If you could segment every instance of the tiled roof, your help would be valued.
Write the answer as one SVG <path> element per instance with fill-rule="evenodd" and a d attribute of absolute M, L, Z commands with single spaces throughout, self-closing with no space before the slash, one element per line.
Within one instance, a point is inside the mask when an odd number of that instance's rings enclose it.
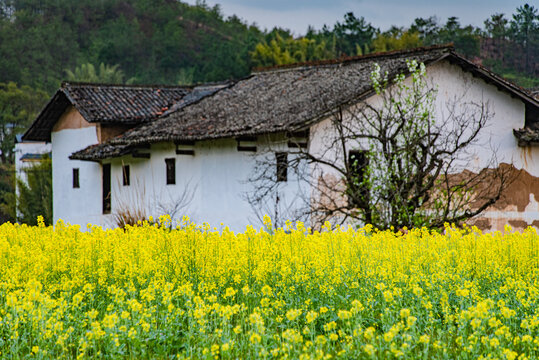
<path fill-rule="evenodd" d="M 382 73 L 387 71 L 390 78 L 407 71 L 407 61 L 415 60 L 426 65 L 445 59 L 467 70 L 515 96 L 539 106 L 536 100 L 522 89 L 502 79 L 484 68 L 477 66 L 454 53 L 452 46 L 432 46 L 434 47 L 378 54 L 320 62 L 273 68 L 258 72 L 192 104 L 162 117 L 151 123 L 140 125 L 101 145 L 93 146 L 72 154 L 71 159 L 90 160 L 94 161 L 127 154 L 138 146 L 162 141 L 191 141 L 231 137 L 250 136 L 280 132 L 291 132 L 303 130 L 330 114 L 341 105 L 353 104 L 373 94 L 370 76 L 374 63 L 379 65 Z"/>
<path fill-rule="evenodd" d="M 175 103 L 191 92 L 191 88 L 181 87 L 147 86 L 112 86 L 88 84 L 76 84 L 64 83 L 62 87 L 73 104 L 89 122 L 94 122 L 115 123 L 119 122 L 126 123 L 136 123 L 159 116 Z"/>
<path fill-rule="evenodd" d="M 303 64 L 295 67 L 275 68 L 256 73 L 229 86 L 193 104 L 159 119 L 153 123 L 139 126 L 104 144 L 83 150 L 72 155 L 72 159 L 95 160 L 116 156 L 124 153 L 113 150 L 114 146 L 125 147 L 161 141 L 198 140 L 300 130 L 330 112 L 337 106 L 351 102 L 372 91 L 370 79 L 370 73 L 375 62 L 379 64 L 382 70 L 394 74 L 407 70 L 406 60 L 413 60 L 427 63 L 440 59 L 449 51 L 446 46 L 429 48 L 343 59 L 313 64 Z"/>
<path fill-rule="evenodd" d="M 110 85 L 100 84 L 64 83 L 41 112 L 29 129 L 23 136 L 23 140 L 50 141 L 50 134 L 54 125 L 59 118 L 70 105 L 74 106 L 88 122 L 132 124 L 139 124 L 154 119 L 162 114 L 192 91 L 189 87 Z"/>

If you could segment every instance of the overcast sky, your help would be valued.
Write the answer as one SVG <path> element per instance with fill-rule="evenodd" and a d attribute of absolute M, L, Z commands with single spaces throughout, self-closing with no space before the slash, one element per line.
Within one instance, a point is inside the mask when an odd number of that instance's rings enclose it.
<path fill-rule="evenodd" d="M 249 23 L 256 23 L 259 27 L 270 29 L 276 26 L 291 29 L 295 35 L 304 35 L 308 25 L 312 25 L 319 30 L 325 23 L 331 27 L 336 21 L 342 20 L 345 13 L 352 10 L 357 17 L 362 16 L 374 26 L 386 31 L 392 25 L 409 26 L 416 17 L 428 17 L 435 14 L 441 23 L 445 23 L 446 19 L 451 16 L 458 16 L 461 24 L 466 25 L 470 24 L 483 27 L 483 21 L 495 13 L 502 12 L 509 19 L 518 6 L 524 5 L 526 1 L 506 0 L 454 0 L 448 1 L 426 0 L 301 0 L 219 0 L 205 0 L 208 5 L 220 4 L 223 13 L 227 16 L 235 14 Z M 182 0 L 194 5 L 197 0 Z M 531 6 L 533 1 L 528 1 Z"/>

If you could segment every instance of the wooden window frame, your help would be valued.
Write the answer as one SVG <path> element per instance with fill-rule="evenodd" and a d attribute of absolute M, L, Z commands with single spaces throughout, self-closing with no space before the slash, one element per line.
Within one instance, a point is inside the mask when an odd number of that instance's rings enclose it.
<path fill-rule="evenodd" d="M 527 127 L 535 130 L 539 128 L 539 109 L 538 109 L 534 106 L 526 102 L 525 107 L 525 127 Z"/>
<path fill-rule="evenodd" d="M 128 165 L 122 165 L 122 180 L 123 186 L 130 186 L 130 166 Z"/>
<path fill-rule="evenodd" d="M 102 164 L 102 214 L 111 214 L 111 163 L 106 164 Z"/>
<path fill-rule="evenodd" d="M 277 152 L 275 153 L 276 159 L 276 178 L 277 182 L 287 182 L 288 180 L 288 153 L 284 152 Z"/>
<path fill-rule="evenodd" d="M 166 177 L 166 184 L 169 185 L 175 185 L 176 183 L 176 159 L 174 158 L 167 158 L 165 159 Z"/>
<path fill-rule="evenodd" d="M 289 148 L 298 148 L 305 149 L 308 147 L 309 135 L 309 130 L 307 129 L 308 130 L 293 132 L 288 134 L 288 142 L 287 144 Z"/>
<path fill-rule="evenodd" d="M 195 141 L 178 141 L 176 142 L 175 143 L 176 147 L 175 151 L 176 155 L 187 155 L 194 156 L 195 154 L 194 148 L 195 144 Z"/>
<path fill-rule="evenodd" d="M 80 169 L 78 168 L 73 168 L 72 171 L 72 187 L 76 189 L 80 188 Z"/>
<path fill-rule="evenodd" d="M 256 152 L 257 150 L 257 137 L 253 136 L 242 136 L 244 137 L 240 137 L 236 138 L 237 144 L 237 151 L 242 152 Z"/>

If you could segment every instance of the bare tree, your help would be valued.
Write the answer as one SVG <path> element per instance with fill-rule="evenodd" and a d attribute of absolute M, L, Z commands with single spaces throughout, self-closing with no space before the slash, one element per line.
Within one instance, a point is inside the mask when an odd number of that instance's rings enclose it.
<path fill-rule="evenodd" d="M 123 228 L 127 225 L 134 226 L 141 222 L 149 219 L 149 209 L 154 205 L 158 215 L 169 215 L 172 221 L 179 220 L 180 215 L 184 215 L 189 206 L 192 202 L 199 186 L 191 180 L 180 186 L 171 189 L 167 189 L 159 195 L 153 194 L 149 199 L 146 194 L 146 187 L 143 181 L 137 178 L 131 186 L 127 189 L 123 189 L 118 178 L 116 189 L 120 190 L 117 195 L 118 199 L 113 213 L 111 225 Z M 159 221 L 157 217 L 153 221 Z"/>
<path fill-rule="evenodd" d="M 162 196 L 157 204 L 157 209 L 159 213 L 164 214 L 168 214 L 171 219 L 180 220 L 176 218 L 181 214 L 184 214 L 193 200 L 196 193 L 198 189 L 198 184 L 193 184 L 192 179 L 181 186 L 179 191 L 175 189 L 177 191 L 171 191 L 167 189 L 166 193 L 166 199 L 163 199 L 164 196 Z"/>
<path fill-rule="evenodd" d="M 146 189 L 143 182 L 138 179 L 135 179 L 134 185 L 131 186 L 133 190 L 125 190 L 118 193 L 118 201 L 112 214 L 111 225 L 114 226 L 124 228 L 128 225 L 133 226 L 137 225 L 138 223 L 148 219 L 146 196 Z M 117 180 L 117 189 L 122 189 L 119 178 Z"/>
<path fill-rule="evenodd" d="M 250 223 L 254 223 L 265 224 L 264 216 L 268 215 L 272 220 L 272 225 L 278 228 L 286 226 L 286 221 L 301 221 L 305 222 L 309 221 L 311 211 L 308 205 L 308 200 L 310 196 L 310 192 L 308 188 L 304 186 L 297 186 L 287 192 L 285 188 L 287 184 L 277 179 L 277 160 L 274 152 L 268 152 L 264 155 L 264 159 L 256 158 L 256 167 L 252 178 L 247 182 L 254 184 L 254 191 L 245 193 L 244 197 L 251 205 L 253 211 L 250 219 Z M 300 164 L 299 160 L 288 163 L 294 165 L 289 169 L 296 174 L 296 179 L 303 179 L 299 176 L 299 171 L 307 170 Z M 289 153 L 279 151 L 275 154 L 285 154 L 289 160 Z M 271 170 L 275 167 L 275 171 Z M 287 173 L 287 177 L 291 175 Z"/>
<path fill-rule="evenodd" d="M 422 226 L 441 227 L 445 222 L 458 223 L 478 215 L 499 199 L 505 189 L 514 178 L 511 165 L 498 166 L 495 149 L 491 146 L 491 158 L 477 161 L 477 146 L 491 144 L 480 144 L 480 134 L 493 116 L 486 101 L 474 102 L 466 100 L 466 95 L 446 101 L 443 119 L 436 119 L 436 88 L 427 84 L 424 65 L 410 62 L 408 79 L 403 73 L 390 80 L 376 65 L 371 74 L 374 95 L 358 101 L 354 100 L 330 110 L 328 120 L 311 127 L 311 140 L 308 148 L 299 143 L 285 148 L 283 144 L 293 145 L 297 137 L 290 133 L 280 142 L 274 142 L 265 155 L 258 157 L 256 170 L 250 180 L 255 186 L 248 198 L 254 208 L 260 209 L 262 204 L 267 204 L 284 185 L 279 180 L 279 154 L 286 153 L 288 170 L 307 190 L 301 208 L 296 206 L 293 211 L 303 219 L 308 218 L 314 227 L 328 220 L 339 223 L 372 224 L 379 228 L 397 228 Z"/>

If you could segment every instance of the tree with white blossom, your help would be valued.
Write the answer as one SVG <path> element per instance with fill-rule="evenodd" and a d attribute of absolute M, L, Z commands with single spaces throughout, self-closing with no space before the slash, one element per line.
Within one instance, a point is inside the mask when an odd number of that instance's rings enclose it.
<path fill-rule="evenodd" d="M 398 228 L 424 226 L 441 228 L 445 222 L 461 222 L 479 214 L 495 203 L 515 176 L 511 166 L 499 166 L 494 149 L 482 168 L 473 170 L 472 161 L 477 155 L 474 150 L 481 140 L 479 135 L 492 116 L 488 102 L 474 102 L 466 100 L 466 93 L 445 103 L 446 115 L 443 119 L 436 118 L 437 87 L 428 84 L 424 65 L 409 61 L 408 71 L 391 78 L 376 65 L 371 73 L 371 82 L 376 95 L 355 104 L 344 104 L 333 111 L 322 135 L 323 148 L 315 150 L 300 147 L 288 152 L 288 171 L 311 190 L 304 193 L 302 211 L 280 215 L 310 221 L 315 227 L 328 220 L 341 223 L 372 224 L 379 228 Z M 274 167 L 275 161 L 270 155 L 260 157 L 257 169 L 251 180 L 256 189 L 248 196 L 254 208 L 268 202 L 268 197 L 278 193 L 281 184 L 267 167 Z"/>

